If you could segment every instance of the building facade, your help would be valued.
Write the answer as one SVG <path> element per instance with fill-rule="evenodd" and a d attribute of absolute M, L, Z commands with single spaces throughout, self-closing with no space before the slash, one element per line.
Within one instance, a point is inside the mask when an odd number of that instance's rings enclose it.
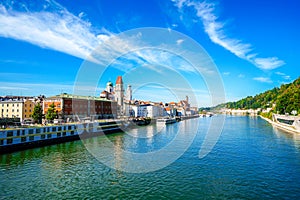
<path fill-rule="evenodd" d="M 23 100 L 7 100 L 3 101 L 0 101 L 0 109 L 1 113 L 0 114 L 1 118 L 20 118 L 21 122 L 24 119 L 23 114 L 24 104 Z"/>
<path fill-rule="evenodd" d="M 94 119 L 98 119 L 115 118 L 117 111 L 117 103 L 113 101 L 108 100 L 101 98 L 66 94 L 63 94 L 51 97 L 44 100 L 43 105 L 43 110 L 45 115 L 48 109 L 51 104 L 54 104 L 57 112 L 60 117 L 67 120 L 79 120 L 83 118 L 89 117 Z"/>

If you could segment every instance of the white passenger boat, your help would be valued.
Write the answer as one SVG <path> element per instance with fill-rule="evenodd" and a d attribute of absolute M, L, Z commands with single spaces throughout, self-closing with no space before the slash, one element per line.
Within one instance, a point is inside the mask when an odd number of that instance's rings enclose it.
<path fill-rule="evenodd" d="M 300 117 L 296 116 L 283 115 L 273 114 L 273 121 L 283 126 L 284 127 L 296 130 L 298 132 L 300 132 Z"/>
<path fill-rule="evenodd" d="M 80 137 L 85 138 L 99 135 L 104 134 L 112 133 L 122 131 L 123 123 L 117 120 L 115 121 L 110 121 L 83 123 L 71 123 L 67 124 L 33 127 L 6 129 L 0 129 L 0 154 L 13 151 L 42 146 L 80 139 Z"/>
<path fill-rule="evenodd" d="M 176 121 L 177 123 L 176 118 L 172 118 L 169 117 L 165 118 L 159 118 L 157 119 L 157 123 L 169 124 L 176 123 Z"/>

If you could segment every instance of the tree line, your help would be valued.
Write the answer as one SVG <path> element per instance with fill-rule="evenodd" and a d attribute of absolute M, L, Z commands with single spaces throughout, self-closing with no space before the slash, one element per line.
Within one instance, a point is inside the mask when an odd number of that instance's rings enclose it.
<path fill-rule="evenodd" d="M 277 87 L 254 96 L 249 96 L 238 101 L 234 102 L 230 102 L 218 105 L 215 109 L 225 108 L 234 109 L 255 109 L 260 108 L 264 109 L 269 108 L 273 108 L 272 112 L 283 114 L 289 113 L 290 115 L 294 110 L 300 115 L 300 77 L 291 83 L 287 84 L 283 84 L 279 87 Z"/>

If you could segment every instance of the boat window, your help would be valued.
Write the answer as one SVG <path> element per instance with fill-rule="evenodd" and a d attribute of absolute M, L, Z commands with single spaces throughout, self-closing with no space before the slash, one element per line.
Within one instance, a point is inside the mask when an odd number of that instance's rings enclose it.
<path fill-rule="evenodd" d="M 9 137 L 13 136 L 13 131 L 8 131 L 7 133 L 7 137 Z"/>
<path fill-rule="evenodd" d="M 12 144 L 13 140 L 14 139 L 7 139 L 7 144 Z"/>
<path fill-rule="evenodd" d="M 29 136 L 29 140 L 32 141 L 34 140 L 34 136 Z"/>
<path fill-rule="evenodd" d="M 21 137 L 21 142 L 26 142 L 26 137 Z"/>
<path fill-rule="evenodd" d="M 45 134 L 42 134 L 41 137 L 41 139 L 45 139 Z"/>

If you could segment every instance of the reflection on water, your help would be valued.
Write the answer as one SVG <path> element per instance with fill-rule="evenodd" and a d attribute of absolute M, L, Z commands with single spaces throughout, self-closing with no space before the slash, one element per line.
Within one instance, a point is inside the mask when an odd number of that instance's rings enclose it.
<path fill-rule="evenodd" d="M 182 141 L 193 138 L 193 132 L 198 132 L 191 145 L 180 158 L 165 168 L 154 172 L 141 174 L 133 174 L 111 169 L 97 160 L 86 149 L 85 145 L 101 151 L 105 148 L 104 137 L 90 138 L 84 141 L 76 141 L 18 152 L 0 156 L 0 181 L 1 199 L 133 199 L 254 199 L 297 199 L 300 195 L 300 135 L 287 133 L 272 127 L 270 124 L 259 118 L 241 117 L 235 116 L 227 117 L 221 137 L 212 151 L 203 159 L 198 159 L 198 153 L 209 125 L 211 119 L 203 118 L 188 120 L 162 127 L 154 125 L 142 127 L 137 127 L 128 133 L 119 133 L 106 136 L 114 145 L 113 154 L 115 168 L 120 168 L 126 160 L 122 150 L 140 153 L 157 151 L 171 143 L 178 135 Z M 180 142 L 176 147 L 172 149 L 164 155 L 181 150 Z M 195 128 L 200 122 L 199 129 Z"/>
<path fill-rule="evenodd" d="M 273 130 L 274 134 L 276 134 L 277 137 L 282 139 L 286 139 L 294 142 L 295 147 L 300 150 L 300 134 L 295 133 L 282 130 L 283 129 L 278 129 L 277 127 L 273 126 Z"/>

